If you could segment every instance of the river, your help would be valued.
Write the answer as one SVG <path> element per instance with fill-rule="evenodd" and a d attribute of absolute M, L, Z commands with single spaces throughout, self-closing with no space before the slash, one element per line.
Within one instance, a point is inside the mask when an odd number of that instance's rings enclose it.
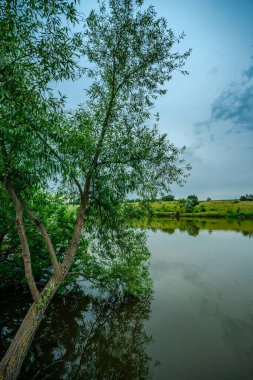
<path fill-rule="evenodd" d="M 30 354 L 23 367 L 20 379 L 54 379 L 135 380 L 139 379 L 176 380 L 252 380 L 253 374 L 253 222 L 243 222 L 220 220 L 185 220 L 177 221 L 156 219 L 146 225 L 148 236 L 148 244 L 151 251 L 151 271 L 154 282 L 154 294 L 141 302 L 131 301 L 122 303 L 111 299 L 97 299 L 85 293 L 81 285 L 76 287 L 72 293 L 67 296 L 56 296 L 38 333 Z M 26 294 L 0 298 L 1 347 L 4 351 L 27 306 L 28 299 Z"/>

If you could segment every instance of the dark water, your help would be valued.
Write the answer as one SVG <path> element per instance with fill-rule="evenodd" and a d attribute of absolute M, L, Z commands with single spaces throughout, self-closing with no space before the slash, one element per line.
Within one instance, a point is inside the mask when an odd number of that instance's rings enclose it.
<path fill-rule="evenodd" d="M 51 306 L 34 342 L 30 356 L 23 367 L 20 379 L 111 379 L 134 380 L 138 379 L 179 380 L 253 380 L 253 241 L 252 236 L 253 222 L 199 221 L 161 221 L 155 220 L 148 232 L 148 242 L 152 253 L 151 270 L 154 281 L 154 291 L 153 298 L 138 302 L 129 302 L 121 303 L 116 300 L 98 299 L 85 295 L 83 288 L 78 286 L 68 297 L 57 296 Z M 25 294 L 5 297 L 0 300 L 1 313 L 1 351 L 5 349 L 26 310 L 30 297 Z"/>

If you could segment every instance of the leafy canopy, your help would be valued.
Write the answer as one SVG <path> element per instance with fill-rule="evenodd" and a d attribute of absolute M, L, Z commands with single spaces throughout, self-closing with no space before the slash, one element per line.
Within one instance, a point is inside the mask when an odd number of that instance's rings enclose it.
<path fill-rule="evenodd" d="M 165 94 L 164 84 L 171 80 L 174 70 L 185 74 L 184 65 L 190 51 L 181 54 L 175 51 L 175 46 L 184 36 L 175 36 L 164 18 L 158 18 L 154 7 L 143 8 L 143 0 L 110 0 L 99 3 L 99 10 L 92 10 L 85 23 L 84 32 L 72 33 L 72 26 L 83 19 L 76 9 L 76 2 L 55 0 L 48 2 L 42 1 L 4 0 L 1 7 L 0 20 L 0 37 L 3 42 L 0 47 L 0 112 L 1 116 L 0 135 L 1 151 L 0 162 L 1 196 L 5 198 L 4 189 L 7 180 L 11 182 L 22 200 L 47 222 L 56 213 L 42 206 L 44 201 L 38 194 L 48 191 L 48 181 L 55 181 L 63 199 L 76 199 L 86 197 L 88 205 L 85 215 L 85 248 L 89 244 L 88 249 L 79 250 L 74 265 L 75 270 L 83 269 L 87 277 L 95 277 L 103 284 L 107 283 L 109 288 L 116 283 L 118 288 L 137 294 L 143 292 L 149 283 L 147 279 L 147 263 L 148 254 L 142 234 L 129 228 L 123 215 L 122 204 L 131 192 L 142 198 L 156 198 L 157 194 L 168 194 L 171 182 L 183 183 L 188 168 L 181 159 L 182 149 L 177 148 L 158 132 L 159 116 L 153 113 L 154 103 L 158 96 Z M 63 97 L 56 98 L 50 88 L 52 82 L 67 79 L 76 79 L 84 74 L 91 80 L 84 102 L 74 112 L 66 112 Z M 54 242 L 57 255 L 60 261 L 63 256 L 62 244 L 58 244 L 60 236 L 70 238 L 63 228 Z M 88 66 L 84 70 L 77 65 L 80 55 L 85 57 Z M 32 253 L 38 250 L 39 243 L 31 244 Z M 42 259 L 41 266 L 48 266 Z"/>

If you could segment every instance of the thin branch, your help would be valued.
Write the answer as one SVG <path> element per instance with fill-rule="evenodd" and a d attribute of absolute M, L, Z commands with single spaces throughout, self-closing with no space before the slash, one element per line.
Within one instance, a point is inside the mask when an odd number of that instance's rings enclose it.
<path fill-rule="evenodd" d="M 80 276 L 84 278 L 84 279 L 93 283 L 94 284 L 96 283 L 91 278 L 86 276 L 84 273 L 80 272 L 69 272 L 68 275 L 71 276 Z"/>
<path fill-rule="evenodd" d="M 55 150 L 46 140 L 38 131 L 34 131 L 37 135 L 50 150 L 54 155 L 65 167 L 67 166 L 62 158 Z M 72 176 L 72 178 L 74 181 L 79 191 L 81 196 L 83 196 L 83 192 L 82 187 L 80 183 L 77 179 L 76 177 Z"/>

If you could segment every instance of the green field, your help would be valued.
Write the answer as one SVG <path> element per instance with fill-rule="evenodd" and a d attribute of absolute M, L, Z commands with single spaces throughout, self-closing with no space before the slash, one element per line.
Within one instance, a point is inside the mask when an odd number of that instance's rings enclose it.
<path fill-rule="evenodd" d="M 185 207 L 183 203 L 179 201 L 160 201 L 150 202 L 147 207 L 150 216 L 159 217 L 171 217 L 175 216 L 186 217 L 208 217 L 221 218 L 223 217 L 244 219 L 247 218 L 253 218 L 253 201 L 225 200 L 212 200 L 210 201 L 199 201 L 199 204 L 194 207 L 192 213 L 186 213 Z M 135 202 L 130 205 L 137 211 L 143 206 L 138 202 Z"/>

